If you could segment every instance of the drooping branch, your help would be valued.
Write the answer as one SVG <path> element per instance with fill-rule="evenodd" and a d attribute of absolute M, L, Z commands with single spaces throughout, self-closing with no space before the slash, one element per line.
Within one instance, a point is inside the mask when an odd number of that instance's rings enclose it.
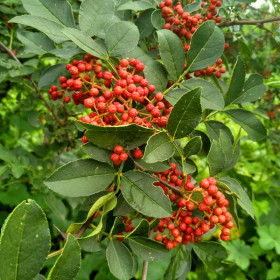
<path fill-rule="evenodd" d="M 53 118 L 57 121 L 59 125 L 63 127 L 66 126 L 66 123 L 59 119 L 54 110 L 45 98 L 39 91 L 39 89 L 34 81 L 31 76 L 27 76 L 26 78 L 30 81 L 35 90 L 39 97 L 45 104 L 45 105 L 49 110 L 52 114 Z M 0 43 L 0 49 L 4 52 L 5 52 L 12 58 L 22 67 L 23 67 L 23 65 L 12 51 L 8 48 L 1 42 Z"/>
<path fill-rule="evenodd" d="M 269 18 L 257 20 L 247 19 L 249 20 L 231 21 L 226 21 L 219 24 L 218 27 L 227 27 L 237 25 L 255 25 L 259 27 L 264 26 L 262 25 L 266 23 L 280 21 L 280 16 L 275 17 Z"/>

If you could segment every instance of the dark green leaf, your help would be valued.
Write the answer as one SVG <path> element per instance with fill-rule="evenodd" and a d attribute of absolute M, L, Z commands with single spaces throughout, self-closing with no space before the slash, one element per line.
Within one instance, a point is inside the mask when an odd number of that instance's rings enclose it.
<path fill-rule="evenodd" d="M 192 174 L 196 172 L 197 168 L 195 163 L 190 159 L 185 159 L 183 163 L 183 172 L 185 175 L 188 174 Z"/>
<path fill-rule="evenodd" d="M 22 3 L 26 11 L 32 15 L 44 18 L 65 26 L 69 27 L 73 27 L 75 26 L 73 17 L 72 10 L 70 3 L 66 0 L 59 0 L 61 1 L 53 0 L 31 0 L 33 1 L 26 0 L 22 0 Z"/>
<path fill-rule="evenodd" d="M 145 161 L 141 159 L 136 159 L 138 160 L 133 160 L 137 163 L 145 170 L 157 172 L 162 172 L 168 170 L 170 167 L 169 163 L 167 161 L 165 162 L 161 162 L 150 164 L 146 163 Z"/>
<path fill-rule="evenodd" d="M 105 37 L 105 44 L 109 55 L 114 57 L 119 56 L 125 54 L 130 51 L 131 51 L 137 46 L 139 39 L 139 32 L 137 27 L 131 22 L 120 21 L 109 27 Z"/>
<path fill-rule="evenodd" d="M 40 89 L 45 88 L 43 89 L 48 89 L 53 85 L 57 84 L 57 82 L 60 76 L 64 76 L 67 74 L 67 70 L 65 69 L 65 65 L 64 63 L 62 64 L 57 64 L 49 67 L 45 69 L 41 76 L 39 80 L 38 87 Z"/>
<path fill-rule="evenodd" d="M 267 134 L 266 130 L 261 121 L 252 113 L 244 109 L 231 109 L 224 112 L 233 120 L 233 121 L 241 126 L 248 134 L 249 138 L 250 138 L 255 141 L 260 141 L 265 139 Z"/>
<path fill-rule="evenodd" d="M 161 9 L 156 9 L 158 10 L 154 10 L 152 14 L 151 19 L 152 24 L 154 27 L 154 28 L 158 30 L 163 28 L 165 22 L 163 17 L 161 15 L 162 12 Z"/>
<path fill-rule="evenodd" d="M 112 240 L 109 244 L 106 251 L 106 256 L 111 273 L 119 279 L 126 280 L 130 279 L 133 275 L 132 276 L 133 268 L 133 260 L 132 255 L 126 246 L 120 242 L 116 240 Z"/>
<path fill-rule="evenodd" d="M 190 71 L 200 70 L 205 68 L 215 63 L 217 59 L 221 56 L 224 50 L 224 43 L 225 45 L 224 34 L 220 28 L 216 27 L 213 21 L 206 21 L 199 27 L 192 37 L 189 50 L 187 54 L 187 66 Z"/>
<path fill-rule="evenodd" d="M 146 142 L 153 133 L 154 131 L 150 129 L 134 124 L 122 126 L 113 127 L 104 127 L 92 125 L 80 122 L 77 123 L 87 129 L 86 136 L 90 141 L 101 148 L 112 149 L 117 145 L 123 146 L 125 150 L 130 150 L 140 146 Z"/>
<path fill-rule="evenodd" d="M 133 237 L 128 239 L 129 243 L 129 244 L 133 252 L 140 257 L 145 260 L 151 262 L 161 260 L 170 256 L 169 252 L 162 243 L 157 242 L 148 238 L 142 237 Z"/>
<path fill-rule="evenodd" d="M 243 208 L 254 220 L 254 212 L 253 208 L 252 203 L 248 195 L 241 186 L 236 180 L 228 177 L 223 177 L 225 178 L 220 178 L 219 181 L 223 183 L 230 189 L 232 193 L 234 193 L 238 195 L 238 197 L 237 201 L 240 207 Z"/>
<path fill-rule="evenodd" d="M 0 261 L 1 265 L 0 274 L 0 279 L 14 279 L 29 280 L 35 277 L 41 269 L 47 257 L 50 247 L 50 234 L 46 217 L 41 208 L 32 199 L 27 201 L 24 201 L 16 207 L 6 220 L 2 228 L 0 243 Z"/>
<path fill-rule="evenodd" d="M 213 140 L 209 153 L 207 158 L 210 170 L 210 175 L 213 176 L 221 172 L 225 167 L 225 156 L 222 148 L 219 142 L 215 140 Z"/>
<path fill-rule="evenodd" d="M 52 40 L 56 43 L 61 43 L 67 40 L 67 38 L 63 35 L 62 31 L 64 27 L 61 25 L 57 23 L 47 19 L 41 17 L 30 15 L 20 15 L 22 16 L 17 16 L 11 19 L 10 22 L 15 23 L 21 24 L 25 25 L 30 26 L 44 33 Z"/>
<path fill-rule="evenodd" d="M 110 235 L 114 235 L 122 232 L 125 231 L 126 227 L 124 223 L 122 218 L 117 216 L 114 221 L 114 223 L 111 229 L 110 234 Z"/>
<path fill-rule="evenodd" d="M 251 102 L 255 101 L 262 97 L 265 93 L 267 88 L 263 82 L 263 78 L 261 75 L 257 74 L 251 74 L 247 81 L 246 81 L 244 85 L 241 93 L 239 97 L 234 103 L 238 103 Z"/>
<path fill-rule="evenodd" d="M 127 202 L 136 210 L 146 215 L 151 216 L 158 218 L 168 217 L 171 213 L 171 207 L 169 197 L 165 196 L 162 189 L 158 187 L 153 186 L 155 179 L 151 178 L 148 174 L 138 171 L 129 171 L 124 173 L 122 179 L 122 193 Z"/>
<path fill-rule="evenodd" d="M 226 105 L 233 103 L 237 100 L 238 100 L 241 95 L 242 97 L 242 90 L 245 80 L 245 67 L 244 63 L 240 57 L 238 57 L 231 74 L 230 81 L 228 88 L 226 93 L 225 100 Z"/>
<path fill-rule="evenodd" d="M 149 223 L 146 219 L 142 219 L 139 224 L 135 227 L 136 228 L 125 237 L 128 238 L 129 238 L 133 236 L 141 236 L 143 237 L 148 236 L 149 228 L 150 228 Z"/>
<path fill-rule="evenodd" d="M 156 92 L 164 91 L 166 89 L 167 83 L 167 75 L 165 70 L 161 63 L 160 63 L 156 61 L 149 61 L 145 66 L 144 72 L 145 76 L 145 77 L 149 82 L 149 84 L 151 84 L 155 85 L 156 89 Z"/>
<path fill-rule="evenodd" d="M 176 139 L 184 137 L 191 133 L 199 123 L 201 117 L 202 111 L 200 101 L 201 88 L 197 88 L 187 92 L 187 93 L 182 96 L 174 106 L 171 112 L 170 116 L 168 120 L 167 129 L 172 137 Z"/>
<path fill-rule="evenodd" d="M 121 55 L 121 56 L 119 57 L 128 59 L 133 58 L 137 59 L 144 63 L 145 65 L 150 62 L 153 61 L 152 57 L 151 57 L 146 53 L 140 47 L 136 47 L 131 51 Z"/>
<path fill-rule="evenodd" d="M 91 252 L 89 253 L 97 252 L 101 251 L 103 249 L 100 245 L 100 244 L 97 239 L 99 238 L 95 236 L 95 237 L 90 238 L 78 239 L 79 244 L 82 250 L 86 252 Z"/>
<path fill-rule="evenodd" d="M 81 5 L 80 7 L 79 18 L 79 25 L 82 31 L 83 31 L 88 35 L 91 37 L 98 34 L 98 33 L 103 27 L 105 25 L 111 20 L 114 14 L 115 4 L 113 0 L 105 0 L 107 1 L 99 0 L 84 0 Z"/>
<path fill-rule="evenodd" d="M 119 216 L 117 215 L 121 216 L 126 215 L 134 209 L 127 203 L 122 194 L 121 193 L 118 197 L 117 205 L 115 209 L 114 210 L 113 215 L 115 216 Z"/>
<path fill-rule="evenodd" d="M 94 40 L 88 35 L 84 33 L 83 32 L 73 28 L 63 28 L 63 33 L 72 41 L 78 46 L 85 51 L 91 54 L 100 58 L 104 58 L 106 53 L 106 48 L 103 41 L 101 40 Z"/>
<path fill-rule="evenodd" d="M 97 161 L 106 163 L 110 165 L 112 165 L 112 161 L 111 158 L 112 152 L 106 149 L 100 148 L 91 143 L 86 143 L 86 144 L 82 146 L 83 150 L 93 159 Z"/>
<path fill-rule="evenodd" d="M 220 132 L 221 130 L 225 132 L 229 137 L 230 138 L 232 143 L 234 142 L 234 139 L 231 130 L 225 125 L 221 122 L 212 120 L 210 121 L 205 122 L 206 128 L 211 140 L 214 140 L 219 141 L 220 136 Z"/>
<path fill-rule="evenodd" d="M 83 159 L 71 162 L 56 170 L 44 183 L 53 191 L 62 195 L 70 197 L 79 197 L 88 196 L 101 191 L 105 189 L 113 181 L 115 174 L 115 170 L 110 166 L 104 163 L 101 163 L 91 159 Z"/>
<path fill-rule="evenodd" d="M 150 137 L 150 139 L 148 140 L 143 159 L 145 162 L 150 163 L 162 162 L 172 157 L 175 152 L 175 147 L 168 136 L 165 132 L 160 132 Z"/>
<path fill-rule="evenodd" d="M 153 10 L 148 10 L 144 12 L 140 14 L 140 15 L 135 23 L 139 30 L 140 34 L 140 40 L 151 35 L 153 33 L 154 29 L 154 28 L 151 22 L 151 17 Z"/>
<path fill-rule="evenodd" d="M 186 89 L 190 90 L 195 88 L 200 87 L 202 88 L 201 95 L 201 104 L 203 109 L 223 110 L 224 106 L 224 99 L 220 91 L 210 82 L 197 78 L 193 78 L 183 82 L 180 87 L 186 88 Z M 170 92 L 166 95 L 168 96 Z"/>
<path fill-rule="evenodd" d="M 66 243 L 61 254 L 58 259 L 57 259 L 48 276 L 48 280 L 63 280 L 61 279 L 73 280 L 75 279 L 80 269 L 81 261 L 81 249 L 77 240 L 70 234 L 68 234 Z"/>
<path fill-rule="evenodd" d="M 143 10 L 153 9 L 154 7 L 154 6 L 151 2 L 142 0 L 140 1 L 129 1 L 119 6 L 117 10 L 119 11 L 126 10 L 133 10 L 134 12 L 145 11 Z"/>
<path fill-rule="evenodd" d="M 201 8 L 201 4 L 200 1 L 196 1 L 196 2 L 189 4 L 184 7 L 184 12 L 189 13 L 191 13 L 200 9 Z"/>
<path fill-rule="evenodd" d="M 185 52 L 182 44 L 180 39 L 172 31 L 163 29 L 164 30 L 157 31 L 159 44 L 159 49 L 161 57 L 169 75 L 171 80 L 176 81 L 182 73 L 184 68 L 185 60 Z"/>
<path fill-rule="evenodd" d="M 214 242 L 203 242 L 199 243 L 195 243 L 193 244 L 193 248 L 196 254 L 202 261 L 206 267 L 208 271 L 213 272 L 215 272 L 218 268 L 222 266 L 220 262 L 226 258 L 227 258 L 227 253 L 224 247 L 218 243 Z"/>
<path fill-rule="evenodd" d="M 186 157 L 190 157 L 188 156 L 194 155 L 199 153 L 202 147 L 202 142 L 201 137 L 197 136 L 191 139 L 190 140 L 184 148 L 184 156 Z"/>

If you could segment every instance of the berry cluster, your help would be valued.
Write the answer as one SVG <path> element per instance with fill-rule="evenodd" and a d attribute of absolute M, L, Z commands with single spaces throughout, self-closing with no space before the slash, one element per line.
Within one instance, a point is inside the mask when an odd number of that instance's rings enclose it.
<path fill-rule="evenodd" d="M 123 162 L 124 162 L 128 159 L 128 155 L 124 150 L 122 146 L 119 145 L 115 146 L 114 151 L 114 152 L 111 156 L 111 160 L 113 161 L 114 165 L 119 165 Z"/>
<path fill-rule="evenodd" d="M 153 231 L 160 232 L 156 234 L 155 239 L 165 244 L 167 249 L 175 248 L 179 243 L 186 244 L 190 242 L 197 242 L 201 241 L 202 236 L 216 225 L 221 229 L 221 234 L 220 238 L 225 241 L 229 240 L 230 230 L 233 226 L 233 223 L 231 222 L 232 216 L 227 210 L 228 205 L 229 203 L 224 194 L 220 191 L 216 185 L 216 180 L 211 177 L 201 180 L 200 185 L 196 187 L 192 182 L 189 175 L 185 177 L 176 167 L 176 164 L 171 163 L 171 167 L 168 171 L 154 173 L 163 181 L 167 182 L 172 186 L 178 189 L 183 197 L 179 197 L 179 195 L 175 194 L 161 183 L 156 183 L 155 185 L 162 187 L 166 195 L 169 194 L 169 198 L 177 208 L 173 213 L 172 217 L 165 218 L 161 219 L 157 228 Z M 202 198 L 198 201 L 192 199 L 195 193 L 199 193 Z M 195 216 L 194 212 L 197 212 Z"/>
<path fill-rule="evenodd" d="M 165 20 L 164 28 L 172 31 L 178 35 L 179 37 L 183 37 L 188 43 L 193 35 L 193 34 L 202 23 L 208 20 L 212 20 L 216 23 L 220 23 L 222 20 L 222 18 L 216 15 L 219 13 L 217 12 L 216 7 L 220 7 L 222 3 L 220 1 L 214 0 L 205 1 L 201 3 L 201 13 L 197 13 L 194 15 L 189 14 L 191 13 L 184 12 L 181 2 L 177 2 L 176 6 L 172 7 L 172 0 L 167 0 L 160 2 L 159 7 L 162 11 L 162 16 Z"/>
<path fill-rule="evenodd" d="M 68 103 L 72 99 L 75 105 L 83 104 L 87 108 L 89 108 L 92 112 L 78 120 L 95 125 L 108 126 L 125 125 L 133 123 L 150 128 L 155 124 L 161 127 L 166 127 L 168 116 L 172 108 L 170 104 L 164 100 L 163 94 L 159 92 L 155 93 L 155 86 L 149 83 L 141 74 L 145 67 L 143 63 L 133 58 L 128 61 L 127 59 L 122 59 L 119 65 L 115 67 L 114 71 L 110 71 L 99 62 L 97 58 L 89 54 L 85 54 L 84 60 L 74 60 L 71 64 L 67 64 L 66 67 L 72 78 L 60 77 L 60 91 L 56 86 L 52 86 L 49 91 L 53 100 L 59 99 L 64 96 L 64 102 Z M 71 97 L 66 94 L 72 92 Z"/>
<path fill-rule="evenodd" d="M 222 74 L 226 72 L 226 70 L 223 66 L 222 64 L 222 60 L 223 59 L 219 58 L 214 66 L 208 67 L 205 69 L 195 71 L 194 75 L 195 77 L 204 76 L 212 76 L 213 73 L 215 73 L 216 77 L 219 78 L 220 78 Z"/>

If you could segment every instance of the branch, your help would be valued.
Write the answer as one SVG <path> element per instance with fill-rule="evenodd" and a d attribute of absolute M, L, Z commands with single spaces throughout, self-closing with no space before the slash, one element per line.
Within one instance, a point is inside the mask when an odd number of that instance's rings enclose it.
<path fill-rule="evenodd" d="M 145 280 L 147 279 L 148 265 L 149 264 L 148 261 L 144 261 L 143 263 L 143 267 L 142 272 L 141 280 Z M 151 238 L 152 237 L 153 231 L 150 231 L 148 235 L 148 238 Z"/>
<path fill-rule="evenodd" d="M 259 27 L 263 25 L 265 23 L 273 22 L 278 21 L 280 21 L 280 16 L 275 17 L 271 18 L 270 18 L 258 20 L 254 20 L 248 19 L 249 20 L 232 21 L 226 21 L 219 24 L 218 27 L 227 27 L 237 25 L 255 25 Z"/>
<path fill-rule="evenodd" d="M 56 114 L 54 110 L 48 102 L 40 92 L 36 84 L 32 78 L 31 76 L 27 76 L 26 78 L 30 81 L 39 97 L 45 104 L 46 106 L 52 114 L 53 118 L 59 123 L 59 125 L 63 127 L 66 126 L 66 123 L 60 120 Z M 20 66 L 23 67 L 23 65 L 12 51 L 6 47 L 3 43 L 0 42 L 0 47 L 3 52 L 5 52 L 12 58 L 19 63 Z"/>

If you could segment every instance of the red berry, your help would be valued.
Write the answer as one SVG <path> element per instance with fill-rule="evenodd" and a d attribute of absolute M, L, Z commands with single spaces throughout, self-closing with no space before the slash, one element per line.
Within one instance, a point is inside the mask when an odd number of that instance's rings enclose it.
<path fill-rule="evenodd" d="M 122 152 L 119 157 L 121 161 L 126 161 L 128 158 L 128 156 L 126 152 Z"/>
<path fill-rule="evenodd" d="M 161 240 L 162 242 L 163 236 L 163 235 L 159 233 L 155 235 L 155 240 L 160 242 Z"/>
<path fill-rule="evenodd" d="M 166 244 L 166 248 L 169 250 L 173 249 L 174 247 L 173 242 L 172 241 L 168 241 Z"/>
<path fill-rule="evenodd" d="M 138 159 L 142 158 L 143 154 L 141 150 L 138 148 L 136 148 L 133 152 L 133 157 L 137 159 Z"/>
<path fill-rule="evenodd" d="M 79 71 L 77 67 L 75 66 L 71 66 L 69 69 L 69 73 L 72 75 L 76 75 L 79 74 Z"/>
<path fill-rule="evenodd" d="M 210 184 L 208 180 L 209 179 L 202 179 L 200 183 L 200 187 L 204 189 L 207 189 L 208 188 Z"/>
<path fill-rule="evenodd" d="M 95 104 L 95 99 L 92 97 L 90 97 L 84 100 L 84 105 L 88 108 L 93 108 Z"/>

